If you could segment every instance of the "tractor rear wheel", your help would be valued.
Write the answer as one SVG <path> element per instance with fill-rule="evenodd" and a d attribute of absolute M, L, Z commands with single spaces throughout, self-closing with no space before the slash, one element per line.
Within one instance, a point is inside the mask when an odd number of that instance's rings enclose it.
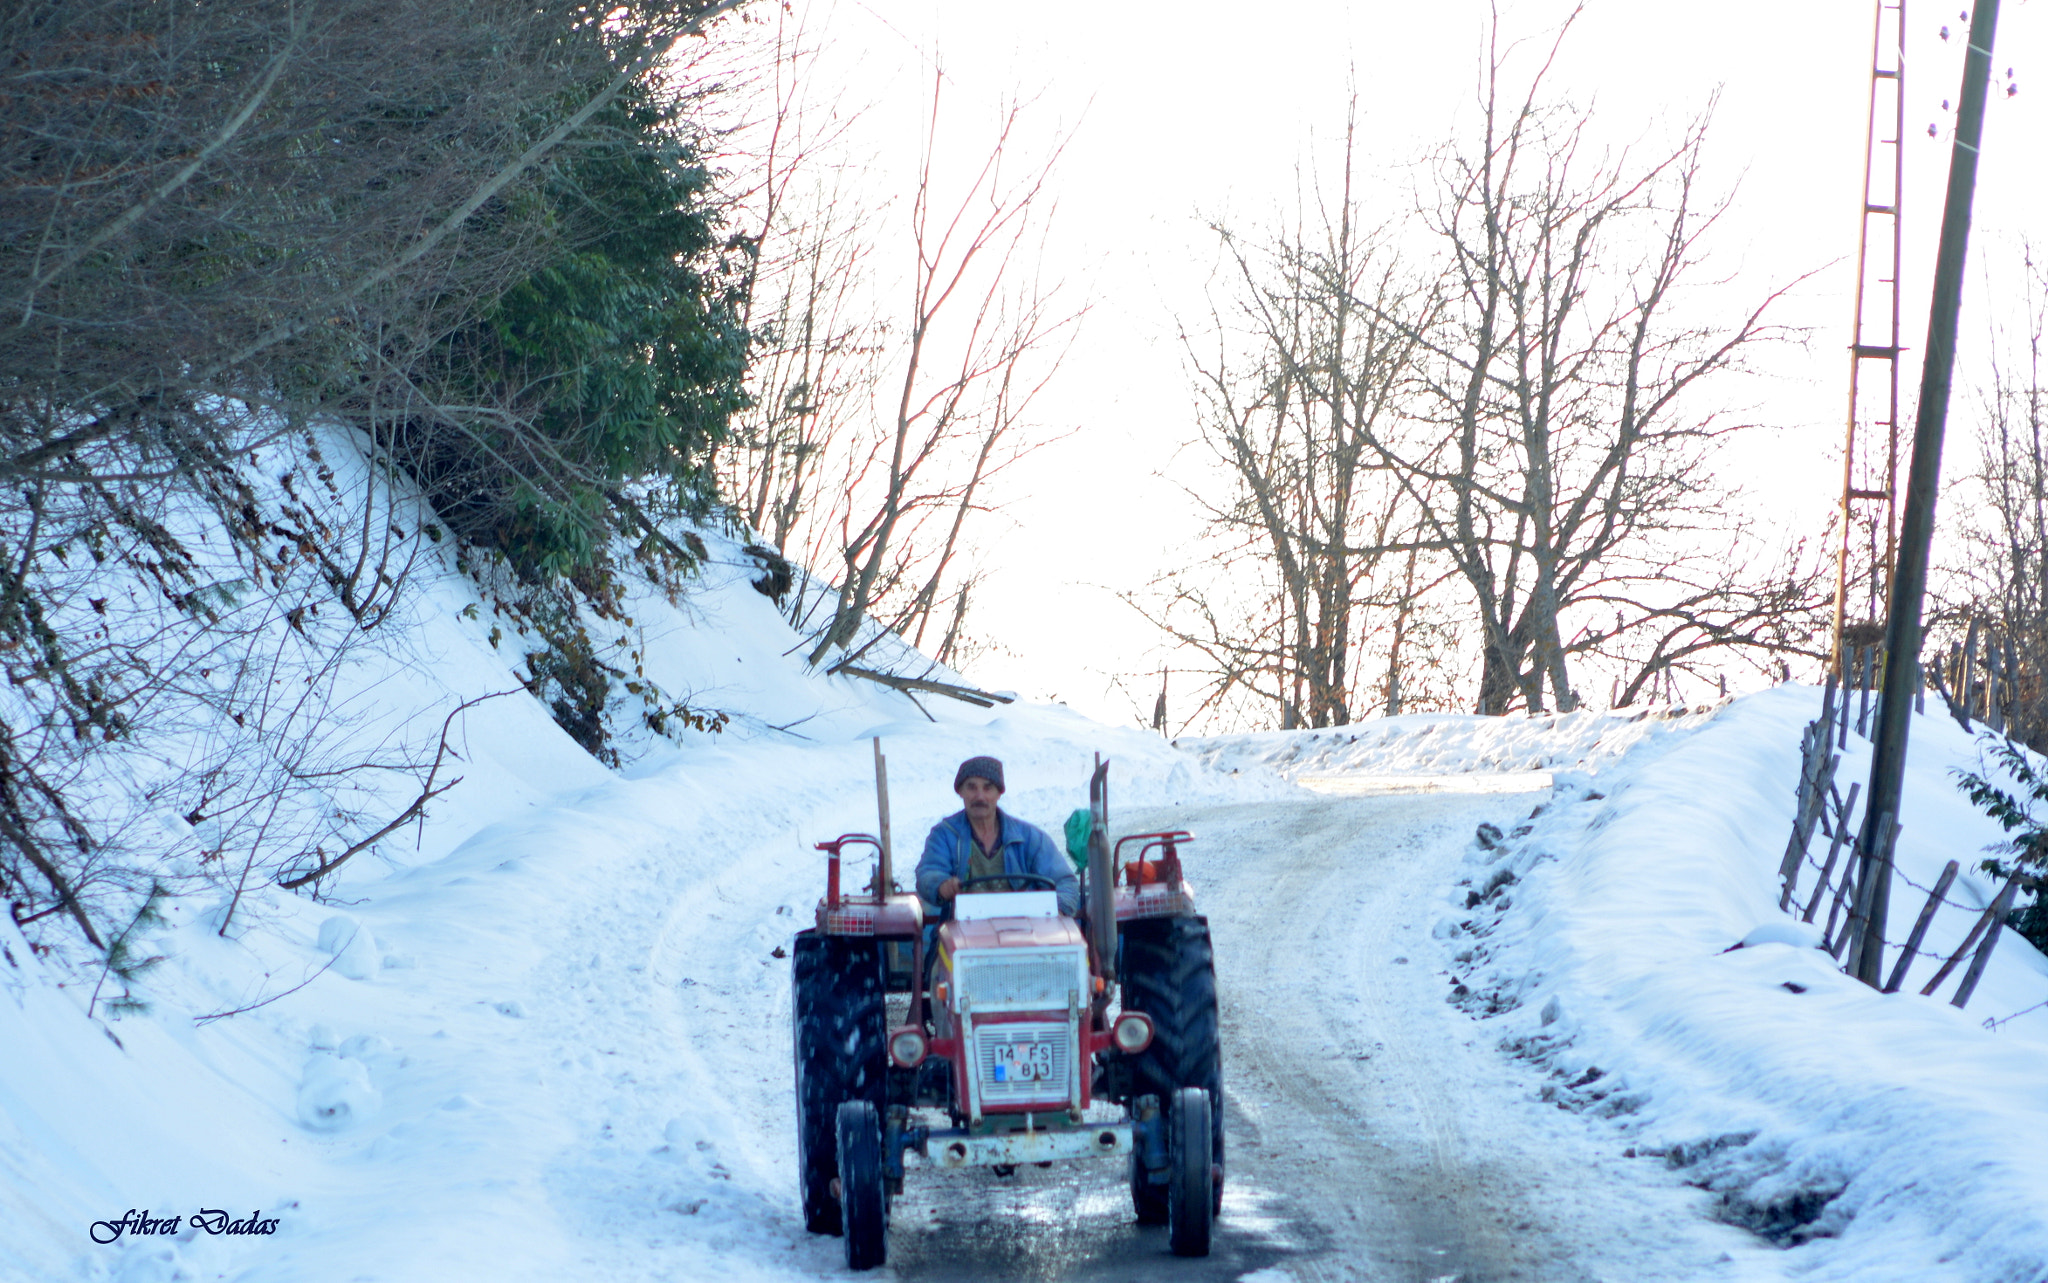
<path fill-rule="evenodd" d="M 1211 1104 L 1212 1160 L 1219 1178 L 1215 1183 L 1212 1210 L 1220 1212 L 1225 1155 L 1219 1014 L 1212 948 L 1206 918 L 1188 917 L 1135 920 L 1122 925 L 1119 976 L 1123 1008 L 1145 1013 L 1152 1021 L 1155 1038 L 1146 1050 L 1133 1058 L 1132 1097 L 1156 1094 L 1167 1113 L 1169 1130 L 1177 1092 L 1184 1087 L 1202 1088 Z M 1133 1201 L 1140 1223 L 1157 1224 L 1166 1221 L 1166 1184 L 1150 1177 L 1134 1159 L 1131 1176 Z"/>
<path fill-rule="evenodd" d="M 792 959 L 792 1012 L 800 1191 L 806 1227 L 811 1233 L 842 1233 L 841 1207 L 830 1186 L 838 1173 L 836 1122 L 840 1103 L 856 1099 L 883 1108 L 886 1089 L 886 1000 L 881 947 L 874 939 L 826 936 L 807 929 L 796 937 Z"/>
<path fill-rule="evenodd" d="M 1177 1092 L 1168 1119 L 1169 1177 L 1168 1184 L 1168 1227 L 1170 1251 L 1177 1256 L 1208 1256 L 1215 1212 L 1210 1118 L 1212 1106 L 1207 1092 L 1199 1088 L 1184 1088 Z"/>
<path fill-rule="evenodd" d="M 864 1270 L 883 1265 L 887 1250 L 887 1195 L 884 1177 L 880 1115 L 874 1103 L 866 1100 L 848 1100 L 839 1105 L 836 1116 L 836 1147 L 839 1175 L 841 1219 L 844 1229 L 845 1256 L 849 1269 Z"/>

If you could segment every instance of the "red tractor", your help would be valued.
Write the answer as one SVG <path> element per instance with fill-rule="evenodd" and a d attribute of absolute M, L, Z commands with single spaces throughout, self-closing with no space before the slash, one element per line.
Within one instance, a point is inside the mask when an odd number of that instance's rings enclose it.
<path fill-rule="evenodd" d="M 826 895 L 793 948 L 793 1029 L 801 1202 L 809 1231 L 843 1235 L 848 1266 L 866 1270 L 886 1261 L 889 1200 L 902 1191 L 909 1153 L 938 1171 L 1103 1158 L 1126 1161 L 1137 1220 L 1165 1226 L 1175 1255 L 1205 1256 L 1222 1199 L 1224 1150 L 1217 997 L 1209 932 L 1180 869 L 1186 831 L 1136 834 L 1108 843 L 1106 765 L 1098 764 L 1090 786 L 1092 824 L 1081 920 L 1062 917 L 1050 884 L 1000 891 L 966 885 L 935 933 L 935 956 L 927 959 L 922 904 L 892 880 L 885 771 L 877 745 L 882 836 L 848 834 L 817 845 L 829 855 Z M 875 871 L 862 894 L 841 887 L 842 865 L 850 848 L 873 849 Z M 1122 1107 L 1108 1118 L 1097 1103 Z"/>

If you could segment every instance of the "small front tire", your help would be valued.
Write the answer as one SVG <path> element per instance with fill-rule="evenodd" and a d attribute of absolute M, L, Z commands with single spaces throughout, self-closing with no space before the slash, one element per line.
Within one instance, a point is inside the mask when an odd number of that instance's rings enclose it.
<path fill-rule="evenodd" d="M 886 1262 L 888 1203 L 882 1159 L 883 1140 L 879 1113 L 871 1101 L 850 1099 L 837 1108 L 836 1129 L 840 1219 L 843 1229 L 847 1266 L 854 1270 L 872 1269 Z"/>
<path fill-rule="evenodd" d="M 1170 1251 L 1177 1256 L 1196 1257 L 1209 1255 L 1214 1218 L 1215 1176 L 1211 1116 L 1212 1103 L 1206 1090 L 1191 1086 L 1176 1091 L 1167 1120 L 1169 1160 L 1167 1205 Z"/>

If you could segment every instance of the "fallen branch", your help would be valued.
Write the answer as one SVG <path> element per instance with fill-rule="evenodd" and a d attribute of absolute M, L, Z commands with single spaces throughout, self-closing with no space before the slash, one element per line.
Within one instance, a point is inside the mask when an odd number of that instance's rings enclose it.
<path fill-rule="evenodd" d="M 617 509 L 633 519 L 634 523 L 642 529 L 648 537 L 673 558 L 686 565 L 695 565 L 701 559 L 689 550 L 679 545 L 660 530 L 633 499 L 619 491 L 608 488 L 605 492 L 607 500 Z"/>
<path fill-rule="evenodd" d="M 293 987 L 242 1007 L 195 1017 L 195 1024 L 200 1025 L 257 1009 L 303 989 L 336 963 L 340 955 L 338 950 L 328 961 Z"/>
<path fill-rule="evenodd" d="M 448 731 L 456 717 L 468 709 L 485 701 L 516 692 L 498 691 L 464 702 L 451 711 L 444 720 L 436 756 L 420 794 L 395 818 L 378 830 L 307 873 L 277 882 L 282 889 L 295 890 L 326 876 L 362 850 L 374 845 L 421 814 L 430 801 L 461 783 L 464 777 L 458 777 L 437 788 L 434 783 L 449 751 Z"/>
<path fill-rule="evenodd" d="M 833 674 L 843 673 L 878 683 L 907 694 L 913 691 L 920 691 L 942 695 L 982 707 L 991 707 L 998 703 L 1007 704 L 1014 702 L 1015 697 L 927 679 L 903 677 L 842 663 L 828 671 Z"/>

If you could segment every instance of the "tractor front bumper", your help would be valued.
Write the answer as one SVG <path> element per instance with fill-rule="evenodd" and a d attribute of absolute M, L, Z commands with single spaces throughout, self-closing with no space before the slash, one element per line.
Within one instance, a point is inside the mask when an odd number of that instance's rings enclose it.
<path fill-rule="evenodd" d="M 973 1136 L 963 1130 L 931 1130 L 915 1146 L 934 1167 L 949 1170 L 996 1165 L 1012 1165 L 1130 1155 L 1134 1146 L 1133 1125 L 1126 1121 Z"/>

